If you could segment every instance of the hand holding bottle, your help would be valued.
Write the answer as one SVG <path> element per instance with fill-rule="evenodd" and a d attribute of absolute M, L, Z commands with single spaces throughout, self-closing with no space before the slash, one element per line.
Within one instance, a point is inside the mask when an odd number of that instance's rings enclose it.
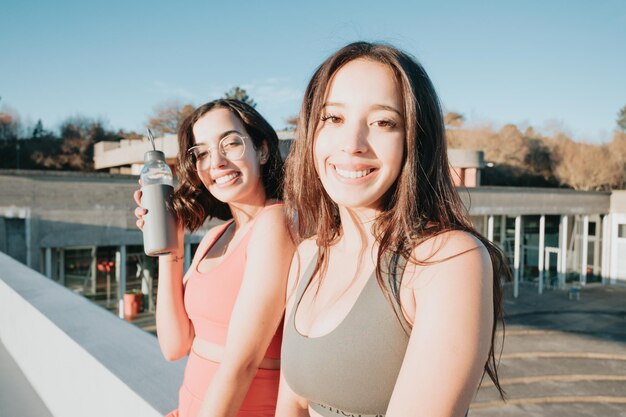
<path fill-rule="evenodd" d="M 141 204 L 141 199 L 142 193 L 140 188 L 134 192 L 133 198 L 137 206 L 134 211 L 134 214 L 137 219 L 136 221 L 136 225 L 139 229 L 143 231 L 143 229 L 145 222 L 143 218 L 147 211 Z M 139 181 L 140 187 L 141 185 L 141 181 Z"/>
<path fill-rule="evenodd" d="M 163 152 L 155 150 L 154 143 L 151 133 L 148 131 L 154 149 L 144 153 L 144 166 L 140 174 L 141 190 L 135 192 L 134 197 L 139 206 L 135 211 L 137 218 L 137 226 L 143 231 L 144 245 L 144 251 L 149 256 L 158 256 L 168 254 L 176 250 L 178 246 L 177 230 L 175 217 L 172 209 L 171 202 L 173 191 L 173 175 L 165 160 Z"/>

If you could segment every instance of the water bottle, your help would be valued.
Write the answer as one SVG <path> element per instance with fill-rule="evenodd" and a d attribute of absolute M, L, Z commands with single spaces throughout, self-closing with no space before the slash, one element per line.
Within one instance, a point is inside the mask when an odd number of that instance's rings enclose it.
<path fill-rule="evenodd" d="M 173 175 L 165 160 L 165 153 L 153 149 L 144 154 L 144 165 L 140 175 L 142 183 L 141 192 L 142 190 L 141 204 L 148 212 L 143 216 L 144 222 L 143 232 L 144 250 L 147 256 L 158 256 L 171 253 L 178 248 L 177 235 L 177 227 L 175 217 L 172 210 L 171 202 L 173 191 Z"/>

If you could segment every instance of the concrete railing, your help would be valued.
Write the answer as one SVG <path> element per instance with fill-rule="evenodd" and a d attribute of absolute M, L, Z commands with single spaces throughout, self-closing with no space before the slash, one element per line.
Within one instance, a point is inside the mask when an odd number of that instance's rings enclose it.
<path fill-rule="evenodd" d="M 4 254 L 0 252 L 0 340 L 52 414 L 65 417 L 102 416 L 162 416 L 176 407 L 178 388 L 182 381 L 184 362 L 167 363 L 162 356 L 155 337 L 124 321 L 86 299 L 55 283 Z"/>

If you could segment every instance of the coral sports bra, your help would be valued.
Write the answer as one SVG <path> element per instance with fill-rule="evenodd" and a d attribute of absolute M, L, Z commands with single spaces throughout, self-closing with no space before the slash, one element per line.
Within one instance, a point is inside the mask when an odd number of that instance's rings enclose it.
<path fill-rule="evenodd" d="M 207 272 L 199 272 L 197 268 L 199 263 L 206 255 L 211 248 L 232 224 L 232 220 L 223 224 L 206 246 L 201 244 L 189 270 L 184 295 L 185 308 L 189 317 L 193 324 L 196 337 L 218 345 L 224 346 L 226 342 L 231 315 L 241 286 L 244 274 L 248 244 L 257 219 L 261 216 L 262 212 L 255 216 L 253 223 L 245 235 L 230 254 L 226 256 L 222 262 Z M 279 359 L 282 337 L 282 325 L 280 325 L 267 350 L 265 357 L 273 359 Z M 276 205 L 264 207 L 265 210 Z"/>

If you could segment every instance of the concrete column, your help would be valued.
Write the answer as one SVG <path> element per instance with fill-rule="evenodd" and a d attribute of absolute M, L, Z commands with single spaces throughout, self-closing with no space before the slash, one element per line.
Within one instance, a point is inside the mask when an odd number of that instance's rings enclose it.
<path fill-rule="evenodd" d="M 124 295 L 126 291 L 126 258 L 127 258 L 125 245 L 121 245 L 116 253 L 116 259 L 115 263 L 116 273 L 116 277 L 119 284 L 118 287 L 118 315 L 122 320 L 124 317 Z"/>
<path fill-rule="evenodd" d="M 581 262 L 580 285 L 586 285 L 587 270 L 588 262 L 588 246 L 589 238 L 588 234 L 589 224 L 589 216 L 584 214 L 583 219 L 582 231 L 581 242 L 582 247 L 581 254 Z"/>
<path fill-rule="evenodd" d="M 465 168 L 463 169 L 464 173 L 463 184 L 467 187 L 471 187 L 475 188 L 478 184 L 477 183 L 477 169 L 475 168 Z"/>
<path fill-rule="evenodd" d="M 26 265 L 30 268 L 36 270 L 35 265 L 36 261 L 39 265 L 39 260 L 35 260 L 33 254 L 33 242 L 34 238 L 33 233 L 33 226 L 31 216 L 30 209 L 27 209 L 25 220 L 25 232 L 26 254 Z"/>
<path fill-rule="evenodd" d="M 559 275 L 559 286 L 563 286 L 565 284 L 565 280 L 567 269 L 567 255 L 568 247 L 567 249 L 568 235 L 568 215 L 562 215 L 561 218 L 560 230 L 559 243 L 560 259 L 560 263 L 558 271 Z"/>
<path fill-rule="evenodd" d="M 0 252 L 7 253 L 8 253 L 7 246 L 8 242 L 8 237 L 6 227 L 6 222 L 4 217 L 0 217 Z"/>
<path fill-rule="evenodd" d="M 559 270 L 560 266 L 560 249 L 556 247 L 546 247 L 544 253 L 545 253 L 544 262 L 544 266 L 543 270 L 544 274 L 544 284 L 545 282 L 545 272 L 550 270 L 550 258 L 551 254 L 555 254 L 556 256 L 556 261 L 557 271 Z M 553 288 L 553 284 L 551 280 L 549 284 L 551 288 L 552 286 Z"/>
<path fill-rule="evenodd" d="M 64 260 L 65 256 L 64 249 L 59 249 L 59 278 L 59 284 L 64 285 L 65 285 L 65 265 Z"/>
<path fill-rule="evenodd" d="M 52 279 L 52 250 L 50 247 L 46 247 L 48 248 L 45 248 L 45 275 L 47 278 Z"/>
<path fill-rule="evenodd" d="M 487 237 L 489 241 L 493 242 L 494 236 L 493 237 L 494 231 L 494 217 L 493 215 L 489 215 L 488 217 L 487 224 Z"/>
<path fill-rule="evenodd" d="M 91 286 L 92 294 L 96 295 L 97 289 L 96 283 L 97 269 L 97 247 L 93 246 L 91 250 Z"/>
<path fill-rule="evenodd" d="M 58 249 L 54 248 L 55 249 L 52 249 L 51 259 L 51 263 L 52 269 L 51 279 L 57 282 L 58 282 L 59 276 L 59 266 L 58 253 L 59 253 Z"/>
<path fill-rule="evenodd" d="M 610 244 L 611 240 L 610 227 L 610 214 L 605 214 L 602 218 L 602 254 L 601 269 L 602 283 L 606 284 L 609 282 L 610 276 L 609 272 L 610 268 L 610 252 L 611 248 Z"/>
<path fill-rule="evenodd" d="M 500 245 L 503 250 L 504 250 L 504 244 L 506 237 L 506 215 L 501 215 L 500 218 Z"/>
<path fill-rule="evenodd" d="M 595 229 L 595 234 L 591 237 L 593 237 L 593 263 L 592 261 L 593 269 L 593 274 L 598 274 L 599 270 L 601 273 L 601 268 L 602 262 L 600 254 L 601 254 L 601 242 L 603 234 L 602 223 L 602 219 L 600 215 L 594 215 Z"/>
<path fill-rule="evenodd" d="M 521 250 L 522 216 L 517 215 L 515 219 L 515 232 L 514 255 L 514 298 L 517 298 L 519 294 L 520 264 Z"/>
<path fill-rule="evenodd" d="M 541 215 L 539 223 L 539 236 L 538 269 L 539 274 L 538 281 L 539 279 L 538 293 L 542 295 L 544 284 L 544 273 L 545 241 L 545 215 Z"/>

